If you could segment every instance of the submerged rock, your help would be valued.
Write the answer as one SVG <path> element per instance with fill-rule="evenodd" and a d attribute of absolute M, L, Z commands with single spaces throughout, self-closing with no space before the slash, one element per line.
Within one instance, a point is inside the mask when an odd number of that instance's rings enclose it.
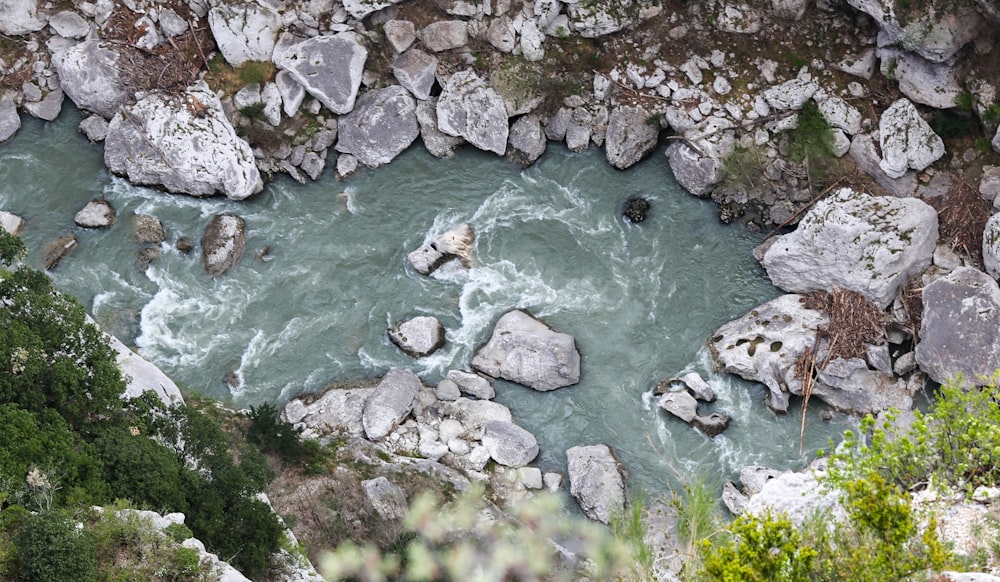
<path fill-rule="evenodd" d="M 245 250 L 246 240 L 246 225 L 244 219 L 231 214 L 220 214 L 213 217 L 207 226 L 201 240 L 203 266 L 210 276 L 215 277 L 225 273 L 239 260 Z"/>
<path fill-rule="evenodd" d="M 388 330 L 389 339 L 398 347 L 412 357 L 420 358 L 431 354 L 445 344 L 444 328 L 438 319 L 430 316 L 422 316 L 398 323 Z"/>
<path fill-rule="evenodd" d="M 409 253 L 408 260 L 415 270 L 424 275 L 428 275 L 450 260 L 459 259 L 466 269 L 472 266 L 471 251 L 475 236 L 470 225 L 462 223 L 454 228 L 440 235 L 430 242 Z"/>
<path fill-rule="evenodd" d="M 155 216 L 143 214 L 134 214 L 134 238 L 136 242 L 143 243 L 158 244 L 166 240 L 167 233 L 165 228 L 160 220 Z"/>
<path fill-rule="evenodd" d="M 585 515 L 594 520 L 609 524 L 612 518 L 623 513 L 625 509 L 625 493 L 627 472 L 612 448 L 607 445 L 597 445 L 572 447 L 566 451 L 568 476 L 570 483 L 570 493 L 578 502 Z"/>
<path fill-rule="evenodd" d="M 580 356 L 572 336 L 556 332 L 524 311 L 515 310 L 507 313 L 499 319 L 488 342 L 477 351 L 472 361 L 473 368 L 491 377 L 500 378 L 527 386 L 538 391 L 547 391 L 578 383 L 580 378 Z"/>
<path fill-rule="evenodd" d="M 78 244 L 77 237 L 73 234 L 65 234 L 45 246 L 42 252 L 42 262 L 45 270 L 49 270 L 54 269 L 63 258 L 76 248 Z"/>
<path fill-rule="evenodd" d="M 647 199 L 640 197 L 632 197 L 627 200 L 623 211 L 623 215 L 629 222 L 636 223 L 642 222 L 647 218 L 650 208 L 650 204 Z"/>

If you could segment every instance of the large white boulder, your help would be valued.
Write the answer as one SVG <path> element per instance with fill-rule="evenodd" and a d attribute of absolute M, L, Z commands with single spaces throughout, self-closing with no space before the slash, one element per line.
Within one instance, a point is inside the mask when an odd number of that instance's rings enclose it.
<path fill-rule="evenodd" d="M 46 15 L 38 12 L 39 4 L 38 0 L 0 0 L 0 32 L 6 35 L 17 36 L 23 35 L 38 31 L 46 26 Z"/>
<path fill-rule="evenodd" d="M 360 20 L 373 13 L 398 3 L 403 0 L 343 0 L 342 4 L 345 10 L 353 17 Z"/>
<path fill-rule="evenodd" d="M 580 355 L 576 348 L 574 338 L 567 334 L 556 332 L 523 310 L 513 310 L 503 315 L 498 321 L 488 342 L 476 352 L 471 363 L 473 368 L 493 378 L 501 378 L 527 386 L 538 391 L 547 391 L 578 383 L 580 378 Z"/>
<path fill-rule="evenodd" d="M 570 493 L 577 500 L 585 514 L 591 519 L 607 524 L 616 516 L 620 516 L 624 512 L 626 500 L 625 495 L 627 472 L 614 451 L 607 445 L 601 444 L 589 446 L 576 446 L 566 450 L 567 462 L 567 471 L 570 483 Z"/>
<path fill-rule="evenodd" d="M 815 290 L 830 290 L 840 287 L 858 292 L 883 309 L 895 299 L 898 290 L 910 278 L 929 266 L 938 236 L 937 215 L 933 208 L 921 200 L 871 196 L 842 187 L 816 204 L 803 218 L 794 232 L 782 236 L 769 247 L 761 262 L 775 285 L 789 292 L 805 292 Z"/>
<path fill-rule="evenodd" d="M 58 75 L 63 92 L 75 103 L 78 108 L 94 112 L 105 118 L 109 118 L 132 97 L 125 87 L 119 72 L 119 55 L 98 39 L 90 39 L 76 44 L 64 50 L 55 52 L 52 56 L 52 63 Z"/>
<path fill-rule="evenodd" d="M 21 125 L 20 117 L 17 111 L 17 108 L 13 98 L 9 96 L 3 96 L 0 100 L 0 145 L 11 138 L 19 129 Z"/>
<path fill-rule="evenodd" d="M 167 406 L 183 403 L 183 398 L 177 385 L 159 368 L 130 349 L 117 338 L 109 334 L 105 334 L 112 348 L 117 352 L 117 363 L 128 380 L 124 398 L 136 398 L 147 392 L 153 392 Z"/>
<path fill-rule="evenodd" d="M 1000 280 L 1000 214 L 995 214 L 987 221 L 983 235 L 983 246 L 982 251 L 985 269 L 987 273 L 995 279 Z"/>
<path fill-rule="evenodd" d="M 531 433 L 516 424 L 500 421 L 489 421 L 483 426 L 482 443 L 490 453 L 491 458 L 501 465 L 509 467 L 522 467 L 528 464 L 538 455 L 539 449 L 536 439 Z"/>
<path fill-rule="evenodd" d="M 238 136 L 224 113 L 219 99 L 204 82 L 200 81 L 179 96 L 151 93 L 133 105 L 125 107 L 111 119 L 105 143 L 105 163 L 112 172 L 127 176 L 132 183 L 144 185 L 161 185 L 170 191 L 200 196 L 222 193 L 232 200 L 244 199 L 260 191 L 263 183 L 250 146 Z"/>
<path fill-rule="evenodd" d="M 905 98 L 900 98 L 881 114 L 879 127 L 880 145 L 883 157 L 880 167 L 889 177 L 900 178 L 910 169 L 921 171 L 945 154 L 943 141 L 920 115 L 913 103 Z"/>
<path fill-rule="evenodd" d="M 985 31 L 989 27 L 977 10 L 973 0 L 959 0 L 947 3 L 899 3 L 894 0 L 848 0 L 848 4 L 872 17 L 880 25 L 879 46 L 898 45 L 933 62 L 944 62 L 956 55 L 963 47 Z M 904 12 L 896 9 L 903 5 L 909 8 Z"/>
<path fill-rule="evenodd" d="M 963 79 L 959 74 L 959 69 L 947 63 L 935 63 L 909 52 L 886 48 L 878 51 L 881 72 L 885 77 L 895 79 L 901 92 L 914 102 L 940 109 L 948 109 L 955 106 L 958 98 L 965 92 Z"/>
<path fill-rule="evenodd" d="M 650 121 L 652 114 L 640 106 L 621 105 L 612 111 L 609 118 L 605 140 L 605 148 L 606 158 L 609 164 L 618 169 L 625 169 L 637 163 L 656 147 L 659 134 L 659 124 Z"/>
<path fill-rule="evenodd" d="M 760 517 L 769 513 L 774 514 L 779 513 L 784 514 L 797 526 L 817 515 L 822 515 L 827 522 L 846 521 L 847 515 L 840 501 L 840 495 L 837 491 L 824 487 L 817 477 L 822 474 L 809 469 L 799 472 L 787 472 L 780 474 L 764 483 L 759 492 L 751 497 L 745 508 L 746 513 Z"/>
<path fill-rule="evenodd" d="M 612 3 L 592 2 L 585 0 L 564 0 L 567 15 L 568 15 L 570 28 L 578 35 L 588 38 L 594 38 L 619 31 L 635 22 L 632 15 L 636 13 L 634 0 L 622 0 Z"/>
<path fill-rule="evenodd" d="M 410 146 L 420 133 L 415 113 L 416 103 L 412 95 L 405 89 L 397 84 L 386 88 L 367 92 L 357 100 L 354 110 L 340 119 L 338 125 L 338 141 L 336 147 L 337 151 L 354 155 L 365 166 L 374 168 L 388 163 Z"/>
<path fill-rule="evenodd" d="M 391 432 L 411 411 L 422 384 L 419 378 L 410 370 L 393 368 L 389 371 L 365 402 L 362 414 L 362 423 L 365 435 L 369 440 L 379 441 Z"/>
<path fill-rule="evenodd" d="M 291 41 L 279 43 L 274 52 L 273 61 L 279 67 L 289 72 L 293 79 L 328 109 L 337 114 L 346 114 L 352 110 L 360 87 L 362 75 L 367 57 L 367 50 L 350 35 L 323 35 L 297 42 Z"/>
<path fill-rule="evenodd" d="M 248 61 L 270 61 L 275 48 L 278 35 L 282 27 L 281 15 L 270 7 L 253 2 L 245 3 L 221 3 L 210 10 L 208 14 L 208 21 L 219 50 L 228 63 L 237 67 Z"/>
<path fill-rule="evenodd" d="M 488 85 L 472 69 L 455 73 L 447 80 L 437 104 L 437 119 L 438 129 L 445 134 L 463 138 L 471 144 L 480 149 L 501 155 L 505 154 L 509 132 L 507 111 L 503 99 L 497 91 Z"/>

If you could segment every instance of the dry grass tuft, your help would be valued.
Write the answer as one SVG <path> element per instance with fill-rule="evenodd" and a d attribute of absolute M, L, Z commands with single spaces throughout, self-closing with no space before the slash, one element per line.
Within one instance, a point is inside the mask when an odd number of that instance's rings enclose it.
<path fill-rule="evenodd" d="M 931 204 L 938 213 L 941 239 L 979 268 L 983 268 L 982 255 L 982 237 L 986 223 L 991 215 L 991 204 L 979 195 L 977 190 L 959 175 L 954 175 L 952 186 L 946 195 L 930 200 Z"/>

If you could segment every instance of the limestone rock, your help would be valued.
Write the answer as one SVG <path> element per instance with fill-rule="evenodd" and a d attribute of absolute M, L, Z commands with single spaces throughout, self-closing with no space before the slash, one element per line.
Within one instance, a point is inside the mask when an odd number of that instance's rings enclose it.
<path fill-rule="evenodd" d="M 410 370 L 393 368 L 385 376 L 365 402 L 362 415 L 362 423 L 366 437 L 373 441 L 379 441 L 391 432 L 411 411 L 419 391 L 422 385 L 420 379 Z"/>
<path fill-rule="evenodd" d="M 54 52 L 52 56 L 52 64 L 58 74 L 61 88 L 78 108 L 94 112 L 105 118 L 111 118 L 121 105 L 125 104 L 131 96 L 119 74 L 118 53 L 103 45 L 99 39 L 90 39 L 76 44 L 66 50 Z"/>
<path fill-rule="evenodd" d="M 612 518 L 623 513 L 625 509 L 625 493 L 627 472 L 612 448 L 606 444 L 587 446 L 578 446 L 567 449 L 567 470 L 570 483 L 570 493 L 578 502 L 585 515 L 594 520 L 609 524 Z"/>
<path fill-rule="evenodd" d="M 490 87 L 471 69 L 454 73 L 447 81 L 437 104 L 437 121 L 439 130 L 449 135 L 462 137 L 477 148 L 501 155 L 505 153 L 508 136 L 508 119 L 503 99 L 494 89 Z"/>
<path fill-rule="evenodd" d="M 715 22 L 716 27 L 723 32 L 742 34 L 755 34 L 762 29 L 763 23 L 758 11 L 746 4 L 731 4 L 727 3 L 722 5 Z"/>
<path fill-rule="evenodd" d="M 0 99 L 0 143 L 4 143 L 8 140 L 17 132 L 21 125 L 21 122 L 13 98 L 6 96 Z"/>
<path fill-rule="evenodd" d="M 1000 214 L 995 214 L 988 220 L 984 229 L 982 253 L 986 272 L 995 279 L 1000 280 Z"/>
<path fill-rule="evenodd" d="M 113 225 L 116 219 L 116 212 L 111 203 L 103 199 L 97 199 L 92 201 L 74 215 L 74 222 L 79 226 L 85 228 L 107 228 Z"/>
<path fill-rule="evenodd" d="M 458 388 L 461 392 L 482 400 L 490 400 L 494 398 L 496 394 L 495 390 L 489 381 L 478 374 L 456 370 L 452 370 L 447 373 L 447 379 L 455 383 Z"/>
<path fill-rule="evenodd" d="M 513 310 L 503 315 L 498 321 L 488 342 L 477 351 L 472 361 L 472 368 L 494 378 L 501 378 L 527 386 L 538 391 L 547 391 L 578 383 L 580 378 L 580 356 L 572 336 L 556 332 L 523 310 Z"/>
<path fill-rule="evenodd" d="M 490 453 L 491 458 L 501 465 L 512 467 L 522 467 L 528 464 L 538 455 L 539 449 L 536 439 L 530 432 L 512 423 L 496 421 L 489 421 L 483 426 L 482 443 Z"/>
<path fill-rule="evenodd" d="M 626 169 L 639 161 L 656 147 L 659 134 L 659 129 L 657 125 L 648 123 L 651 114 L 641 107 L 637 106 L 619 106 L 610 113 L 605 143 L 606 157 L 609 164 L 618 169 Z"/>
<path fill-rule="evenodd" d="M 333 36 L 325 35 L 311 38 L 299 42 L 279 43 L 274 52 L 273 61 L 279 67 L 288 71 L 292 78 L 329 110 L 340 115 L 349 113 L 354 107 L 368 53 L 352 36 Z"/>
<path fill-rule="evenodd" d="M 810 469 L 803 472 L 789 472 L 783 473 L 765 483 L 760 492 L 752 496 L 746 507 L 746 513 L 760 517 L 769 512 L 786 514 L 793 524 L 799 525 L 817 513 L 824 516 L 827 521 L 846 520 L 846 513 L 839 500 L 839 493 L 824 488 Z"/>
<path fill-rule="evenodd" d="M 727 415 L 717 412 L 713 412 L 707 415 L 696 415 L 689 424 L 709 437 L 714 437 L 720 434 L 726 430 L 730 424 L 731 418 Z"/>
<path fill-rule="evenodd" d="M 462 47 L 468 44 L 468 27 L 465 21 L 459 20 L 435 21 L 421 29 L 419 35 L 425 47 L 434 52 L 439 52 Z"/>
<path fill-rule="evenodd" d="M 437 237 L 409 254 L 408 260 L 415 270 L 424 275 L 428 275 L 445 263 L 453 259 L 459 259 L 465 268 L 469 268 L 472 264 L 471 251 L 475 236 L 470 225 L 462 223 Z"/>
<path fill-rule="evenodd" d="M 383 28 L 386 37 L 397 53 L 401 53 L 407 50 L 412 45 L 416 38 L 415 27 L 412 21 L 400 20 L 391 20 L 386 22 Z"/>
<path fill-rule="evenodd" d="M 630 10 L 635 4 L 634 0 L 622 0 L 613 4 L 596 2 L 587 2 L 583 0 L 565 0 L 564 3 L 569 20 L 570 28 L 579 35 L 586 38 L 594 38 L 619 31 L 635 22 L 630 16 L 636 12 Z"/>
<path fill-rule="evenodd" d="M 290 423 L 297 425 L 301 424 L 310 428 L 322 435 L 329 434 L 345 434 L 357 437 L 364 433 L 362 419 L 365 403 L 375 388 L 352 388 L 348 389 L 330 389 L 310 404 L 306 405 L 300 400 L 290 400 L 282 411 L 283 418 Z"/>
<path fill-rule="evenodd" d="M 87 117 L 80 122 L 79 129 L 91 142 L 100 142 L 105 140 L 108 130 L 109 124 L 102 116 L 94 114 Z"/>
<path fill-rule="evenodd" d="M 956 68 L 946 63 L 935 63 L 929 62 L 914 54 L 908 52 L 889 49 L 880 49 L 879 56 L 883 75 L 897 80 L 900 91 L 912 101 L 940 109 L 954 108 L 957 98 L 964 92 L 964 86 Z"/>
<path fill-rule="evenodd" d="M 891 0 L 848 0 L 848 4 L 872 17 L 880 25 L 879 44 L 883 46 L 897 44 L 901 45 L 925 59 L 938 63 L 947 61 L 957 54 L 962 48 L 982 33 L 988 26 L 978 12 L 974 3 L 970 1 L 962 1 L 938 5 L 934 5 L 934 9 L 924 5 L 912 5 L 907 14 L 900 14 L 897 10 L 898 4 Z"/>
<path fill-rule="evenodd" d="M 810 3 L 809 0 L 771 0 L 773 14 L 779 18 L 783 18 L 789 20 L 797 21 L 801 20 Z"/>
<path fill-rule="evenodd" d="M 280 70 L 275 77 L 275 84 L 281 97 L 282 103 L 282 109 L 286 116 L 293 117 L 297 114 L 305 96 L 305 89 L 294 78 L 291 73 L 285 70 Z"/>
<path fill-rule="evenodd" d="M 929 125 L 919 114 L 912 102 L 904 98 L 897 101 L 882 113 L 880 120 L 880 144 L 883 154 L 883 159 L 879 166 L 892 178 L 901 178 L 908 169 L 922 170 L 941 157 L 945 151 L 943 142 L 934 132 Z"/>
<path fill-rule="evenodd" d="M 224 214 L 215 215 L 206 227 L 201 240 L 203 266 L 210 276 L 215 277 L 225 273 L 239 260 L 245 250 L 246 240 L 246 225 L 244 220 L 236 215 Z"/>
<path fill-rule="evenodd" d="M 128 398 L 136 398 L 147 392 L 153 392 L 167 406 L 183 403 L 183 398 L 179 388 L 160 368 L 142 357 L 119 340 L 113 335 L 105 334 L 111 347 L 115 350 L 117 362 L 127 380 L 127 384 L 124 396 Z"/>
<path fill-rule="evenodd" d="M 921 369 L 937 382 L 943 383 L 957 374 L 962 374 L 967 382 L 980 385 L 1000 367 L 1000 291 L 997 281 L 972 267 L 961 267 L 927 285 L 923 291 L 923 317 L 916 352 L 916 360 Z"/>
<path fill-rule="evenodd" d="M 33 102 L 25 102 L 23 105 L 24 110 L 35 117 L 47 121 L 54 121 L 59 115 L 61 111 L 64 95 L 61 90 L 57 89 L 48 92 L 41 101 Z"/>
<path fill-rule="evenodd" d="M 72 39 L 77 39 L 82 38 L 88 34 L 90 30 L 89 24 L 77 12 L 66 10 L 54 14 L 49 20 L 49 24 L 56 33 L 63 38 Z"/>
<path fill-rule="evenodd" d="M 154 216 L 143 214 L 134 214 L 134 238 L 136 242 L 145 243 L 158 244 L 165 241 L 167 234 L 165 228 L 159 219 Z"/>
<path fill-rule="evenodd" d="M 891 408 L 902 411 L 911 410 L 914 396 L 903 379 L 897 380 L 891 376 L 878 371 L 869 369 L 867 363 L 861 358 L 844 359 L 835 357 L 819 371 L 812 392 L 812 396 L 821 400 L 834 409 L 858 415 L 875 414 Z"/>
<path fill-rule="evenodd" d="M 248 61 L 270 61 L 275 48 L 277 37 L 282 27 L 281 15 L 270 7 L 252 2 L 244 3 L 222 3 L 212 8 L 208 14 L 208 21 L 219 50 L 230 65 L 237 67 Z"/>
<path fill-rule="evenodd" d="M 163 185 L 169 191 L 201 196 L 223 193 L 229 198 L 237 200 L 246 198 L 262 189 L 263 183 L 250 146 L 238 136 L 224 113 L 219 98 L 200 80 L 181 96 L 152 93 L 112 117 L 105 143 L 105 163 L 112 172 L 124 175 L 136 185 Z"/>
<path fill-rule="evenodd" d="M 479 439 L 483 429 L 488 422 L 493 421 L 512 423 L 513 419 L 510 409 L 503 405 L 490 400 L 476 400 L 460 397 L 452 403 L 450 409 L 445 409 L 454 419 L 459 421 L 472 439 Z"/>
<path fill-rule="evenodd" d="M 58 265 L 60 261 L 78 246 L 78 240 L 74 234 L 67 234 L 59 237 L 45 246 L 42 252 L 42 263 L 45 270 L 52 270 Z"/>
<path fill-rule="evenodd" d="M 749 498 L 737 489 L 737 487 L 730 481 L 726 481 L 723 486 L 722 499 L 723 503 L 732 514 L 737 516 L 742 515 L 745 511 Z"/>
<path fill-rule="evenodd" d="M 856 53 L 843 56 L 840 61 L 832 64 L 832 68 L 865 79 L 870 79 L 874 74 L 877 63 L 877 59 L 875 50 L 871 48 L 865 48 Z"/>
<path fill-rule="evenodd" d="M 917 186 L 917 180 L 915 171 L 909 171 L 899 178 L 892 178 L 879 166 L 882 162 L 881 154 L 878 150 L 871 134 L 860 134 L 855 136 L 851 143 L 849 151 L 852 160 L 867 174 L 875 179 L 877 183 L 889 193 L 897 197 L 910 197 L 915 193 Z"/>
<path fill-rule="evenodd" d="M 458 147 L 464 142 L 463 138 L 446 134 L 440 131 L 437 124 L 437 97 L 432 97 L 425 101 L 419 101 L 416 108 L 416 115 L 420 130 L 421 139 L 426 149 L 435 157 L 447 157 L 453 154 Z"/>
<path fill-rule="evenodd" d="M 418 49 L 411 49 L 399 55 L 393 62 L 392 69 L 394 76 L 401 85 L 413 94 L 416 99 L 424 100 L 429 98 L 432 87 L 435 81 L 438 59 Z"/>
<path fill-rule="evenodd" d="M 406 495 L 402 488 L 388 480 L 385 476 L 380 476 L 373 479 L 365 480 L 361 482 L 362 489 L 373 507 L 382 519 L 389 520 L 395 520 L 402 519 L 406 514 L 408 507 Z"/>
<path fill-rule="evenodd" d="M 487 31 L 486 38 L 489 43 L 497 49 L 505 53 L 509 53 L 513 51 L 516 45 L 516 33 L 513 23 L 509 17 L 505 16 L 501 16 L 492 20 Z"/>
<path fill-rule="evenodd" d="M 522 167 L 529 166 L 539 159 L 545 151 L 547 143 L 540 120 L 534 115 L 527 115 L 518 118 L 511 126 L 508 141 L 507 158 Z"/>
<path fill-rule="evenodd" d="M 840 129 L 849 135 L 855 135 L 861 132 L 862 115 L 859 110 L 838 96 L 818 92 L 813 96 L 820 112 L 831 127 Z"/>
<path fill-rule="evenodd" d="M 528 20 L 523 23 L 521 28 L 520 47 L 525 60 L 532 62 L 536 62 L 544 59 L 544 45 L 545 35 L 532 20 Z"/>
<path fill-rule="evenodd" d="M 418 136 L 419 130 L 415 114 L 416 103 L 411 95 L 401 86 L 396 85 L 368 92 L 359 98 L 353 111 L 340 119 L 338 125 L 339 137 L 336 147 L 337 151 L 354 155 L 365 166 L 374 168 L 388 163 L 405 150 Z"/>
<path fill-rule="evenodd" d="M 676 141 L 667 146 L 666 154 L 672 172 L 677 182 L 690 193 L 703 198 L 710 194 L 713 187 L 721 182 L 725 177 L 725 159 L 735 148 L 735 140 L 731 131 L 723 131 L 714 135 L 711 140 L 699 139 L 692 143 Z"/>
<path fill-rule="evenodd" d="M 17 215 L 6 211 L 0 211 L 0 228 L 11 234 L 16 236 L 20 235 L 24 225 L 24 219 Z"/>
<path fill-rule="evenodd" d="M 883 309 L 893 301 L 899 288 L 911 277 L 929 266 L 938 235 L 937 215 L 933 208 L 919 200 L 876 197 L 842 188 L 816 204 L 802 219 L 796 231 L 780 237 L 765 253 L 762 263 L 773 283 L 786 291 L 802 292 L 840 287 L 858 292 Z"/>
<path fill-rule="evenodd" d="M 742 466 L 739 472 L 741 484 L 745 492 L 749 497 L 755 495 L 761 491 L 766 483 L 786 472 L 779 470 L 761 466 Z"/>
<path fill-rule="evenodd" d="M 796 78 L 766 89 L 761 95 L 769 106 L 779 111 L 800 110 L 803 106 L 819 89 L 819 85 L 815 81 Z"/>
<path fill-rule="evenodd" d="M 799 295 L 783 295 L 761 305 L 742 316 L 721 326 L 711 337 L 708 344 L 715 366 L 725 372 L 737 374 L 745 379 L 762 383 L 770 390 L 767 404 L 771 409 L 783 412 L 788 408 L 788 393 L 801 394 L 801 381 L 795 372 L 795 362 L 804 351 L 814 347 L 816 339 L 816 330 L 829 322 L 824 314 L 804 307 L 801 303 Z"/>
<path fill-rule="evenodd" d="M 389 339 L 398 347 L 412 357 L 420 358 L 431 354 L 445 344 L 444 328 L 437 318 L 429 316 L 421 316 L 408 320 L 399 322 L 388 330 Z"/>
<path fill-rule="evenodd" d="M 403 0 L 344 0 L 343 3 L 344 8 L 350 15 L 359 20 L 364 18 L 373 13 L 398 3 Z"/>
<path fill-rule="evenodd" d="M 716 400 L 716 396 L 710 385 L 696 372 L 690 372 L 678 378 L 692 393 L 696 399 L 706 402 L 712 402 Z"/>
<path fill-rule="evenodd" d="M 662 396 L 659 402 L 659 407 L 687 423 L 690 423 L 697 415 L 697 400 L 685 390 L 680 391 L 668 392 Z"/>
<path fill-rule="evenodd" d="M 45 14 L 38 11 L 39 5 L 38 0 L 0 0 L 0 22 L 0 33 L 12 36 L 19 36 L 42 30 L 46 25 Z"/>

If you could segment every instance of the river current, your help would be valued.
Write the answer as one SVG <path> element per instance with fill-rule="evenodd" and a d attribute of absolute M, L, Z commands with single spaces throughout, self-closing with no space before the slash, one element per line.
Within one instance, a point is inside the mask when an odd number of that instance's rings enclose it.
<path fill-rule="evenodd" d="M 842 414 L 823 422 L 816 402 L 808 413 L 804 451 L 799 454 L 800 402 L 793 401 L 791 414 L 777 417 L 764 406 L 764 387 L 712 372 L 704 341 L 721 324 L 780 294 L 750 255 L 763 236 L 719 223 L 713 203 L 686 194 L 673 180 L 662 149 L 625 173 L 607 166 L 599 149 L 576 154 L 553 145 L 539 162 L 524 171 L 495 156 L 468 148 L 443 161 L 432 157 L 417 143 L 390 165 L 339 181 L 328 170 L 319 181 L 304 186 L 281 176 L 250 200 L 201 199 L 133 186 L 103 169 L 101 147 L 77 133 L 80 114 L 68 104 L 54 124 L 27 118 L 15 138 L 0 147 L 0 208 L 24 216 L 30 266 L 40 267 L 41 248 L 61 234 L 75 231 L 81 244 L 50 273 L 58 288 L 79 298 L 99 323 L 167 372 L 181 387 L 242 406 L 278 402 L 337 383 L 378 377 L 392 367 L 409 367 L 433 385 L 451 368 L 467 369 L 475 347 L 486 340 L 500 314 L 524 307 L 559 331 L 574 335 L 583 359 L 581 383 L 544 394 L 498 380 L 497 400 L 511 408 L 516 421 L 536 435 L 542 451 L 535 463 L 544 470 L 563 470 L 568 446 L 603 443 L 613 446 L 629 469 L 631 486 L 655 496 L 697 475 L 716 485 L 747 463 L 798 469 L 850 424 Z M 659 379 L 694 370 L 708 380 L 720 398 L 701 412 L 722 411 L 733 418 L 730 429 L 712 440 L 658 409 L 649 392 Z M 210 218 L 221 211 L 241 215 L 248 224 L 247 252 L 231 272 L 212 280 L 203 270 L 198 249 L 186 256 L 173 247 L 179 236 L 197 241 Z M 450 265 L 425 278 L 408 267 L 406 253 L 459 222 L 470 222 L 476 234 L 473 269 Z M 419 315 L 436 315 L 447 329 L 447 345 L 429 357 L 414 361 L 389 343 L 385 331 L 391 323 Z M 169 230 L 160 258 L 143 272 L 132 236 L 132 215 L 155 214 Z M 91 199 L 104 197 L 118 210 L 118 223 L 108 231 L 75 228 L 72 216 Z M 646 222 L 631 225 L 620 216 L 625 199 L 638 195 L 648 198 L 653 208 Z M 254 256 L 270 246 L 269 262 Z"/>

